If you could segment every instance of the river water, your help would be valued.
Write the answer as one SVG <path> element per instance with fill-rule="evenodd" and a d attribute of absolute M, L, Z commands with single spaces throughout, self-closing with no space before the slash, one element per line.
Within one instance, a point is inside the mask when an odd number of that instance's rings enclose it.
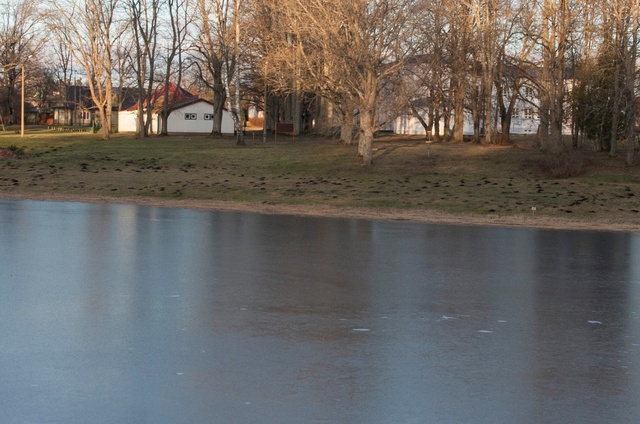
<path fill-rule="evenodd" d="M 640 234 L 516 229 L 197 211 L 125 205 L 0 200 L 0 409 L 3 423 L 136 423 L 299 423 L 639 423 L 640 415 Z"/>

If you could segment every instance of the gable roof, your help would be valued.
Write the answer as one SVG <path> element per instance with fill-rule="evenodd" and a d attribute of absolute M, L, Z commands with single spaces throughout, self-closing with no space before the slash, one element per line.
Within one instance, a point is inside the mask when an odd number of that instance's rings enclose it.
<path fill-rule="evenodd" d="M 172 109 L 176 109 L 176 106 L 189 102 L 197 101 L 199 98 L 195 95 L 174 84 L 170 84 L 168 87 L 169 95 L 169 101 Z M 151 102 L 153 106 L 153 110 L 156 111 L 160 110 L 164 104 L 164 97 L 166 89 L 168 88 L 162 87 L 155 91 L 151 96 Z M 129 111 L 137 111 L 140 102 L 137 102 L 125 110 Z M 143 102 L 143 108 L 147 108 L 147 98 Z"/>
<path fill-rule="evenodd" d="M 55 109 L 57 108 L 62 109 L 68 109 L 83 108 L 87 109 L 93 106 L 91 95 L 89 88 L 87 87 L 75 85 L 63 87 L 61 92 L 57 93 L 51 107 Z"/>
<path fill-rule="evenodd" d="M 198 97 L 194 97 L 196 98 L 188 99 L 180 103 L 177 103 L 173 105 L 169 108 L 169 112 L 170 112 L 201 102 L 211 105 L 213 108 L 213 103 L 207 100 Z"/>

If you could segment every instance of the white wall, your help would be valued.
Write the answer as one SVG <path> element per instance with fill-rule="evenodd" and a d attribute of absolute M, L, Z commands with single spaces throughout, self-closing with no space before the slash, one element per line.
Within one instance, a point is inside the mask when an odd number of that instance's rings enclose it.
<path fill-rule="evenodd" d="M 118 111 L 118 132 L 137 132 L 137 111 Z"/>
<path fill-rule="evenodd" d="M 201 101 L 196 103 L 179 108 L 172 111 L 168 118 L 168 133 L 211 133 L 213 125 L 213 120 L 205 120 L 205 114 L 213 115 L 213 106 L 205 101 Z M 229 112 L 224 109 L 222 121 L 222 133 L 231 134 L 234 132 L 233 121 Z M 188 114 L 195 114 L 196 119 L 190 120 L 184 118 Z"/>
<path fill-rule="evenodd" d="M 213 121 L 204 119 L 205 114 L 213 115 L 213 109 L 212 105 L 204 101 L 199 102 L 176 109 L 171 112 L 168 118 L 168 132 L 173 134 L 184 133 L 202 133 L 207 134 L 212 131 Z M 118 132 L 136 132 L 138 120 L 137 111 L 120 111 L 118 114 Z M 222 133 L 229 134 L 234 134 L 234 129 L 233 120 L 229 112 L 224 109 L 222 123 Z M 151 132 L 158 133 L 158 115 L 154 113 Z M 195 114 L 196 120 L 189 120 L 185 119 L 185 114 Z"/>
<path fill-rule="evenodd" d="M 425 135 L 426 133 L 420 121 L 414 115 L 401 115 L 394 120 L 389 126 L 385 128 L 397 134 L 408 135 Z M 463 131 L 464 135 L 473 134 L 473 123 L 465 116 Z M 444 120 L 441 119 L 440 124 L 440 135 L 443 136 L 446 134 L 446 130 L 444 126 Z M 450 123 L 453 124 L 453 116 Z M 424 119 L 426 120 L 429 118 L 425 116 Z"/>
<path fill-rule="evenodd" d="M 397 134 L 410 135 L 425 135 L 424 129 L 418 120 L 412 115 L 404 115 L 397 118 L 386 129 L 390 130 Z M 517 116 L 512 117 L 510 133 L 516 135 L 536 134 L 539 124 L 539 120 L 536 115 L 530 118 L 525 118 L 522 109 Z M 473 135 L 473 123 L 469 116 L 465 116 L 463 131 L 464 135 Z M 571 127 L 568 123 L 563 126 L 563 134 L 567 135 L 571 133 Z M 444 122 L 441 120 L 440 130 L 442 136 L 444 133 Z M 500 129 L 498 122 L 498 130 Z"/>
<path fill-rule="evenodd" d="M 118 132 L 138 132 L 138 111 L 118 111 Z M 150 132 L 152 133 L 157 132 L 158 128 L 158 115 L 155 113 L 152 117 L 152 122 Z"/>

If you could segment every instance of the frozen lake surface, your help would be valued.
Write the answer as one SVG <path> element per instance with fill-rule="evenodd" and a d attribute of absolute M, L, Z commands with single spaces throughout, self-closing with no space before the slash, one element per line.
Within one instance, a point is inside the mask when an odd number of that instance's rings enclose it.
<path fill-rule="evenodd" d="M 50 423 L 70 424 L 349 423 L 555 423 L 640 423 L 640 234 L 491 228 L 199 211 L 120 205 L 0 200 L 0 415 L 3 424 Z"/>

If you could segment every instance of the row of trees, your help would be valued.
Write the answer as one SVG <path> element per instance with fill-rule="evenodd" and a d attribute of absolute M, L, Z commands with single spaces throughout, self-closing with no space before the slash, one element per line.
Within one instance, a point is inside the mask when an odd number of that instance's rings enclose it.
<path fill-rule="evenodd" d="M 336 113 L 344 143 L 358 142 L 364 164 L 372 162 L 372 142 L 374 134 L 399 114 L 414 113 L 437 139 L 441 134 L 461 141 L 465 114 L 474 120 L 474 141 L 484 136 L 487 143 L 508 143 L 511 118 L 518 101 L 528 101 L 539 117 L 539 147 L 557 155 L 567 148 L 562 136 L 563 125 L 572 124 L 575 145 L 582 136 L 594 141 L 598 147 L 616 154 L 626 140 L 628 163 L 634 161 L 638 37 L 640 0 L 531 0 L 189 0 L 55 0 L 40 6 L 29 0 L 7 4 L 1 30 L 4 87 L 12 88 L 17 82 L 16 64 L 32 63 L 41 51 L 56 53 L 59 78 L 66 78 L 70 61 L 81 67 L 103 123 L 103 136 L 108 138 L 115 86 L 135 86 L 140 106 L 140 136 L 148 134 L 156 87 L 198 79 L 215 104 L 213 133 L 219 133 L 223 104 L 232 112 L 241 144 L 241 110 L 243 102 L 252 102 L 266 110 L 266 121 L 278 119 L 269 107 L 274 96 L 295 98 L 293 116 L 301 117 L 303 104 L 313 95 L 315 125 L 332 127 Z M 164 114 L 171 102 L 164 98 Z"/>

